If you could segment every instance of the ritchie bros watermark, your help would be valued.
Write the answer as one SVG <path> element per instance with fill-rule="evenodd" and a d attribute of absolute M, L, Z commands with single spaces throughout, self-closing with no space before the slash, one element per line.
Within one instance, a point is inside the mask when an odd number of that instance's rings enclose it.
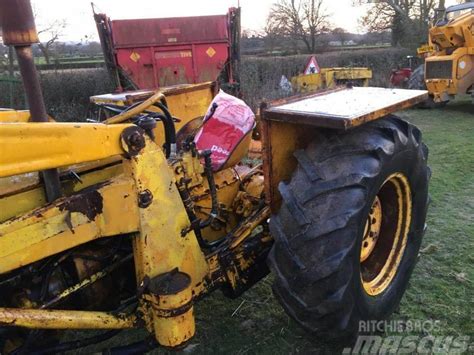
<path fill-rule="evenodd" d="M 359 324 L 359 332 L 362 334 L 371 334 L 384 332 L 395 335 L 384 336 L 378 335 L 360 335 L 352 346 L 344 349 L 342 354 L 410 354 L 414 353 L 423 354 L 464 354 L 474 350 L 471 337 L 466 335 L 447 336 L 431 335 L 425 335 L 435 333 L 442 329 L 442 322 L 435 320 L 390 320 L 386 321 L 361 321 Z M 424 335 L 414 335 L 410 333 L 419 333 Z"/>

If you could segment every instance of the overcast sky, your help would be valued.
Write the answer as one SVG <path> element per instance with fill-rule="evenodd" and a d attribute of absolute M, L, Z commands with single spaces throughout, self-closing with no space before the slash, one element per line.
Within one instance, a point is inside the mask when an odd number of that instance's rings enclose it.
<path fill-rule="evenodd" d="M 107 13 L 113 19 L 166 17 L 222 14 L 226 13 L 228 8 L 239 4 L 237 0 L 111 0 L 95 0 L 94 3 L 99 11 Z M 56 19 L 65 19 L 68 25 L 61 40 L 66 41 L 79 41 L 87 36 L 97 40 L 96 31 L 91 9 L 90 0 L 31 0 L 38 14 L 37 23 L 39 27 Z M 352 7 L 352 0 L 325 0 L 326 6 L 332 22 L 335 26 L 344 28 L 351 32 L 360 32 L 358 20 L 367 10 L 366 6 Z M 242 8 L 242 25 L 244 29 L 259 30 L 263 28 L 267 15 L 272 4 L 276 0 L 239 0 Z M 447 0 L 447 5 L 454 4 L 456 0 Z"/>

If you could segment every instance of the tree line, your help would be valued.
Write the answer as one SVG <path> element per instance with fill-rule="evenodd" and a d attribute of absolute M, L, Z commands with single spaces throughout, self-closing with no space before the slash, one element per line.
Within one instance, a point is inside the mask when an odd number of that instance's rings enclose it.
<path fill-rule="evenodd" d="M 329 0 L 277 0 L 272 6 L 266 20 L 264 29 L 257 34 L 250 35 L 244 31 L 243 38 L 256 37 L 264 38 L 267 47 L 285 47 L 294 53 L 300 52 L 315 53 L 317 49 L 326 46 L 330 35 L 343 45 L 352 36 L 343 28 L 337 28 L 331 22 L 330 14 L 326 11 L 326 6 Z M 368 34 L 364 38 L 373 41 L 386 38 L 386 33 L 390 35 L 390 42 L 392 46 L 399 46 L 414 48 L 426 42 L 428 29 L 433 18 L 445 8 L 445 0 L 352 0 L 352 7 L 364 6 L 367 11 L 359 21 L 362 28 L 366 30 Z M 35 15 L 38 19 L 38 31 L 41 41 L 37 48 L 48 65 L 56 57 L 73 53 L 88 55 L 95 55 L 100 54 L 100 46 L 97 42 L 89 40 L 95 35 L 85 35 L 78 44 L 74 45 L 63 43 L 61 39 L 68 27 L 67 20 L 59 19 L 49 23 L 42 23 L 40 14 L 34 9 Z M 0 49 L 0 63 L 5 62 L 4 49 Z"/>
<path fill-rule="evenodd" d="M 369 33 L 380 33 L 389 32 L 391 36 L 391 46 L 416 47 L 422 43 L 426 43 L 428 30 L 435 15 L 441 13 L 445 8 L 445 0 L 353 0 L 352 4 L 354 7 L 363 6 L 367 9 L 366 13 L 359 21 L 360 25 Z M 314 53 L 321 39 L 325 34 L 332 33 L 344 37 L 346 31 L 341 28 L 336 28 L 331 24 L 330 17 L 325 7 L 327 0 L 279 0 L 273 4 L 267 19 L 263 36 L 278 43 L 283 39 L 289 39 L 295 44 L 302 43 L 307 53 Z"/>

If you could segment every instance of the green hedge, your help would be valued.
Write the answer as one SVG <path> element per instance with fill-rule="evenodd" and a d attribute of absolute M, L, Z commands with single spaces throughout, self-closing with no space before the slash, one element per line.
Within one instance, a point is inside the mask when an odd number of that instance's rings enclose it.
<path fill-rule="evenodd" d="M 47 109 L 52 116 L 61 121 L 81 121 L 86 118 L 89 107 L 89 96 L 111 92 L 113 89 L 105 69 L 78 69 L 76 70 L 45 71 L 40 74 Z M 244 56 L 242 60 L 241 77 L 244 98 L 255 110 L 262 100 L 281 97 L 286 94 L 279 89 L 279 84 L 282 74 L 289 78 L 303 71 L 308 55 L 296 55 L 298 56 L 274 57 L 251 57 Z M 333 52 L 316 55 L 321 67 L 355 67 L 359 66 L 368 67 L 373 70 L 374 77 L 370 85 L 377 86 L 388 86 L 391 69 L 402 63 L 410 52 L 406 49 L 394 48 L 385 48 L 381 49 L 374 49 Z M 0 107 L 9 105 L 5 102 L 8 96 L 7 85 L 0 85 Z M 18 103 L 22 101 L 21 85 L 17 85 L 15 93 L 18 98 Z"/>
<path fill-rule="evenodd" d="M 289 79 L 293 76 L 302 72 L 309 56 L 307 55 L 299 55 L 295 56 L 275 57 L 244 57 L 242 61 L 241 77 L 243 94 L 254 109 L 262 99 L 271 99 L 283 96 L 283 94 L 279 88 L 279 83 L 282 75 L 284 75 Z M 401 48 L 384 48 L 382 49 L 374 49 L 333 52 L 316 55 L 317 59 L 321 67 L 370 67 L 373 71 L 373 78 L 371 82 L 372 86 L 388 87 L 391 69 L 402 63 L 411 52 L 409 50 Z"/>
<path fill-rule="evenodd" d="M 107 71 L 103 69 L 78 69 L 80 70 L 60 71 L 42 72 L 40 76 L 46 105 L 49 114 L 59 121 L 84 121 L 87 117 L 88 111 L 90 107 L 89 100 L 89 96 L 112 92 L 113 88 L 109 79 Z"/>

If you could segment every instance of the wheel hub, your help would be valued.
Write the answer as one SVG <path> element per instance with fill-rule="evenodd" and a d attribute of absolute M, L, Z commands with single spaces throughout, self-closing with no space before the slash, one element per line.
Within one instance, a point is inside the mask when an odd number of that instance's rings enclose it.
<path fill-rule="evenodd" d="M 379 238 L 382 221 L 382 208 L 380 200 L 378 196 L 375 199 L 370 211 L 365 227 L 361 250 L 360 261 L 363 262 L 368 258 L 374 249 Z"/>
<path fill-rule="evenodd" d="M 374 200 L 367 218 L 360 252 L 361 276 L 362 285 L 367 294 L 371 296 L 376 296 L 382 293 L 389 287 L 397 272 L 407 243 L 409 229 L 411 221 L 411 189 L 407 178 L 402 173 L 395 173 L 385 181 Z"/>

